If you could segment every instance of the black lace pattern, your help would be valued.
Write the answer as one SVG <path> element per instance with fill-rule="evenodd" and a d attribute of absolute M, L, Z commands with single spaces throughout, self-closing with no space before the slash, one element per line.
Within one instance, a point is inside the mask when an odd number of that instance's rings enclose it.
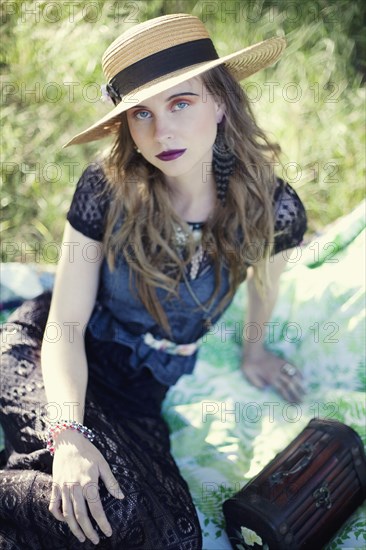
<path fill-rule="evenodd" d="M 67 216 L 68 220 L 73 227 L 85 235 L 95 240 L 102 241 L 108 206 L 108 195 L 105 191 L 106 183 L 105 177 L 100 166 L 94 164 L 87 168 L 83 173 L 79 181 Z M 307 221 L 306 212 L 302 202 L 295 190 L 278 177 L 273 201 L 275 224 L 274 230 L 275 234 L 273 254 L 298 246 L 302 242 L 304 234 L 307 228 Z M 205 252 L 198 271 L 197 276 L 203 275 L 210 266 L 209 255 Z M 192 229 L 200 227 L 201 223 L 189 223 Z M 187 277 L 190 278 L 190 264 L 187 268 Z"/>
<path fill-rule="evenodd" d="M 110 200 L 108 192 L 106 189 L 107 182 L 102 167 L 95 163 L 87 167 L 79 179 L 67 217 L 67 219 L 74 228 L 86 236 L 94 240 L 99 241 L 103 240 L 104 229 Z"/>
<path fill-rule="evenodd" d="M 102 504 L 113 531 L 112 537 L 108 538 L 101 532 L 92 517 L 90 518 L 100 538 L 97 548 L 104 550 L 198 550 L 202 548 L 201 529 L 188 487 L 170 452 L 169 430 L 161 415 L 161 403 L 168 388 L 156 381 L 148 370 L 132 380 L 128 375 L 128 356 L 124 347 L 116 344 L 95 342 L 89 335 L 86 339 L 89 373 L 84 422 L 97 434 L 94 443 L 108 462 L 125 495 L 123 501 L 112 497 L 101 481 L 99 487 Z M 90 550 L 95 547 L 89 540 L 81 544 L 69 529 L 66 523 L 56 520 L 48 509 L 51 494 L 53 458 L 45 448 L 46 412 L 46 399 L 40 363 L 40 349 L 50 303 L 50 293 L 45 293 L 37 298 L 24 303 L 9 319 L 2 331 L 3 352 L 1 366 L 0 422 L 4 430 L 6 447 L 0 466 L 0 548 L 6 550 Z M 120 369 L 121 385 L 124 389 L 113 394 L 110 385 L 103 385 L 103 380 L 111 365 Z"/>
<path fill-rule="evenodd" d="M 276 254 L 284 250 L 292 248 L 300 245 L 307 228 L 307 218 L 305 209 L 303 204 L 296 192 L 290 185 L 285 183 L 282 179 L 277 178 L 277 184 L 274 195 L 274 211 L 275 225 L 274 230 L 275 234 L 274 249 L 273 253 Z"/>

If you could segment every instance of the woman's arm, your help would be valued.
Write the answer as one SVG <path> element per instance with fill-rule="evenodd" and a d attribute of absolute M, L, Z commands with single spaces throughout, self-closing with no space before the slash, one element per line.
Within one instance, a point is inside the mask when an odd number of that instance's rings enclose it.
<path fill-rule="evenodd" d="M 72 420 L 83 423 L 85 399 L 88 375 L 88 368 L 84 343 L 84 331 L 94 306 L 98 289 L 99 275 L 102 258 L 102 244 L 85 236 L 76 230 L 67 222 L 66 224 L 50 310 L 42 346 L 41 357 L 42 370 L 48 404 L 47 414 L 49 421 Z M 67 429 L 57 435 L 55 443 L 55 453 L 53 463 L 53 482 L 49 509 L 56 519 L 67 522 L 73 534 L 83 543 L 86 536 L 97 545 L 99 538 L 87 514 L 87 507 L 101 530 L 109 537 L 113 533 L 102 506 L 100 498 L 96 498 L 94 489 L 92 499 L 86 498 L 88 486 L 98 487 L 98 479 L 102 479 L 108 491 L 116 498 L 123 498 L 122 492 L 106 460 L 97 448 L 79 432 Z"/>
<path fill-rule="evenodd" d="M 253 274 L 253 269 L 249 267 L 247 280 L 248 298 L 248 312 L 244 334 L 246 335 L 244 352 L 246 358 L 254 359 L 262 352 L 265 339 L 266 329 L 265 323 L 269 321 L 278 296 L 280 276 L 285 268 L 287 262 L 281 253 L 272 257 L 268 264 L 268 274 L 271 285 L 266 294 L 264 299 L 260 296 L 255 286 Z"/>
<path fill-rule="evenodd" d="M 252 269 L 248 274 L 248 313 L 245 322 L 243 335 L 244 343 L 244 350 L 241 368 L 246 377 L 257 387 L 262 388 L 269 384 L 275 387 L 282 396 L 291 401 L 300 401 L 303 394 L 303 389 L 301 375 L 297 370 L 295 376 L 290 377 L 280 369 L 286 363 L 281 358 L 267 351 L 264 347 L 266 332 L 266 323 L 269 321 L 278 296 L 280 277 L 286 265 L 286 260 L 282 254 L 277 254 L 268 261 L 268 271 L 271 284 L 263 300 L 259 294 L 254 283 Z"/>
<path fill-rule="evenodd" d="M 48 405 L 47 411 L 50 420 L 68 419 L 83 423 L 85 397 L 88 374 L 84 345 L 84 331 L 95 303 L 98 286 L 100 265 L 102 260 L 102 244 L 86 237 L 75 229 L 67 222 L 66 224 L 48 320 L 42 345 L 41 356 L 42 371 Z M 95 256 L 97 261 L 91 261 L 87 259 Z"/>

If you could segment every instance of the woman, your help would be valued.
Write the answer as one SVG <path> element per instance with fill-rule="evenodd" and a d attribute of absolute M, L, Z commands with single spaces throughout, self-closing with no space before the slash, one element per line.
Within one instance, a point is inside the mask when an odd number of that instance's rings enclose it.
<path fill-rule="evenodd" d="M 298 245 L 306 228 L 305 211 L 296 193 L 272 173 L 271 164 L 276 151 L 256 124 L 239 80 L 276 61 L 286 44 L 282 38 L 272 39 L 219 59 L 204 25 L 194 16 L 179 14 L 157 18 L 132 28 L 117 39 L 104 54 L 103 67 L 108 83 L 105 91 L 115 106 L 109 114 L 66 144 L 82 143 L 116 133 L 111 155 L 88 167 L 80 178 L 68 215 L 54 291 L 24 304 L 8 321 L 3 368 L 5 387 L 1 420 L 6 436 L 5 465 L 0 474 L 2 535 L 9 548 L 77 548 L 85 541 L 84 547 L 159 549 L 201 548 L 201 530 L 189 492 L 169 451 L 169 432 L 160 414 L 161 403 L 169 387 L 183 374 L 191 374 L 197 357 L 197 340 L 213 328 L 248 274 L 249 322 L 263 328 L 275 302 L 279 276 L 286 262 L 278 252 Z M 287 400 L 302 398 L 301 376 L 297 369 L 263 349 L 264 333 L 245 342 L 242 371 L 255 385 L 273 384 Z"/>

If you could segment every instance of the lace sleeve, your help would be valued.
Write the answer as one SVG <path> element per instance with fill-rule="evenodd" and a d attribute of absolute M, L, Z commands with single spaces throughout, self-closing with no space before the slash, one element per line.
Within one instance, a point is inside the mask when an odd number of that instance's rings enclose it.
<path fill-rule="evenodd" d="M 80 178 L 77 184 L 70 208 L 67 214 L 67 219 L 74 228 L 86 236 L 94 240 L 103 241 L 104 227 L 109 201 L 108 191 L 106 193 L 106 178 L 100 166 L 96 164 L 92 164 L 85 169 Z"/>
<path fill-rule="evenodd" d="M 304 234 L 307 228 L 307 218 L 305 209 L 299 197 L 292 187 L 281 179 L 277 177 L 277 185 L 274 196 L 275 228 L 275 234 L 273 255 L 282 251 L 299 245 L 303 239 Z"/>

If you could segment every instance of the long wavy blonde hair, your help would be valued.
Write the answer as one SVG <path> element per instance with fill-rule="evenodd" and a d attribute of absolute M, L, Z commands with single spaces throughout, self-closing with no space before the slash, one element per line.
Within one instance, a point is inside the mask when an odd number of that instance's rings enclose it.
<path fill-rule="evenodd" d="M 275 178 L 272 168 L 274 159 L 279 151 L 279 147 L 269 142 L 265 134 L 258 126 L 244 90 L 223 65 L 200 75 L 208 92 L 220 103 L 224 102 L 226 108 L 224 132 L 225 141 L 236 157 L 235 171 L 230 179 L 225 206 L 217 199 L 214 211 L 203 228 L 202 243 L 214 266 L 215 274 L 215 291 L 209 302 L 217 296 L 221 283 L 221 268 L 224 262 L 229 271 L 229 290 L 219 303 L 213 315 L 219 313 L 231 300 L 241 282 L 245 280 L 248 266 L 253 264 L 255 281 L 259 290 L 264 289 L 267 278 L 265 263 L 260 261 L 270 255 L 274 236 L 273 197 Z M 160 287 L 168 291 L 168 296 L 177 296 L 178 286 L 184 269 L 191 260 L 196 248 L 187 224 L 181 220 L 172 208 L 162 172 L 145 160 L 135 149 L 128 127 L 126 113 L 122 113 L 119 133 L 109 154 L 103 162 L 103 167 L 114 197 L 109 208 L 104 239 L 104 247 L 110 270 L 114 270 L 116 258 L 122 253 L 130 267 L 139 297 L 148 311 L 170 336 L 171 332 L 165 312 L 157 297 L 156 288 Z M 186 252 L 183 259 L 177 252 L 176 231 L 179 225 L 187 236 Z"/>

